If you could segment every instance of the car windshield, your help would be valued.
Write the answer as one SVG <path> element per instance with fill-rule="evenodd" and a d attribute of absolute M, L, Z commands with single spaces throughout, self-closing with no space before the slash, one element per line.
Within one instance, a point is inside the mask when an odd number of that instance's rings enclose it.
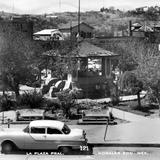
<path fill-rule="evenodd" d="M 63 133 L 68 134 L 69 134 L 71 130 L 70 129 L 65 123 L 62 129 Z"/>

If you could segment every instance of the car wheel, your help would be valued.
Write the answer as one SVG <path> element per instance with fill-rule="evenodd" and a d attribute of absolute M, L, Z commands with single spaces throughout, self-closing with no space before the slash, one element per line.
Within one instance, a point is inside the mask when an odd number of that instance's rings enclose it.
<path fill-rule="evenodd" d="M 66 155 L 69 155 L 71 152 L 71 147 L 63 146 L 64 147 L 60 147 L 59 150 L 61 152 Z"/>
<path fill-rule="evenodd" d="M 3 143 L 2 146 L 2 153 L 3 153 L 7 154 L 12 152 L 13 151 L 13 147 L 14 147 L 12 143 L 10 142 L 5 142 L 7 143 Z"/>

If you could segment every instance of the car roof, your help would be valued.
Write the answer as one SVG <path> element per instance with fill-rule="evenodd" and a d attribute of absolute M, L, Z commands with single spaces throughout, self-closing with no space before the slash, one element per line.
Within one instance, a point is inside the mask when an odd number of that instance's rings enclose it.
<path fill-rule="evenodd" d="M 63 128 L 64 124 L 63 122 L 54 120 L 34 120 L 36 121 L 31 121 L 29 125 L 31 127 L 47 127 L 56 128 L 61 130 Z"/>

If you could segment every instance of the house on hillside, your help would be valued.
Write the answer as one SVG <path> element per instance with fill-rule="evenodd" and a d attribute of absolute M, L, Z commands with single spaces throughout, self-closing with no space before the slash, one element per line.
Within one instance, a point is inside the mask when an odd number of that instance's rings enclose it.
<path fill-rule="evenodd" d="M 148 9 L 148 7 L 146 6 L 142 7 L 140 7 L 135 9 L 137 13 L 143 13 L 147 11 Z"/>
<path fill-rule="evenodd" d="M 60 26 L 59 25 L 59 30 L 64 34 L 71 34 L 72 32 L 72 36 L 75 37 L 77 36 L 78 32 L 78 22 L 72 22 L 70 23 L 64 24 Z M 80 37 L 85 38 L 92 38 L 93 36 L 93 32 L 94 28 L 88 24 L 84 22 L 80 22 L 80 27 L 79 25 L 80 29 Z"/>
<path fill-rule="evenodd" d="M 159 22 L 155 22 L 157 23 L 151 21 L 147 23 L 145 21 L 144 24 L 137 23 L 133 23 L 133 25 L 131 21 L 129 23 L 129 28 L 128 32 L 129 34 L 127 35 L 134 37 L 140 38 L 144 38 L 150 40 L 151 42 L 158 43 L 160 42 L 160 24 Z"/>
<path fill-rule="evenodd" d="M 160 23 L 156 24 L 154 24 L 154 31 L 159 32 L 160 32 Z"/>
<path fill-rule="evenodd" d="M 55 40 L 64 40 L 64 35 L 57 29 L 46 29 L 42 30 L 33 34 L 33 39 L 36 40 L 46 41 L 50 41 L 54 39 Z"/>

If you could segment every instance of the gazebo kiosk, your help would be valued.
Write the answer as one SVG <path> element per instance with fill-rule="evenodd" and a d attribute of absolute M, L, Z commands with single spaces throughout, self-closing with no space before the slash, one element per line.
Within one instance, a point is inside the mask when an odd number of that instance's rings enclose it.
<path fill-rule="evenodd" d="M 75 51 L 73 48 L 73 53 L 77 53 L 75 54 L 70 56 L 66 54 L 65 56 L 62 56 L 62 58 L 66 58 L 70 57 L 72 61 L 74 64 L 72 67 L 72 73 L 68 73 L 67 77 L 66 75 L 66 80 L 68 84 L 71 84 L 72 88 L 77 88 L 82 89 L 84 97 L 87 98 L 100 98 L 108 96 L 107 94 L 108 90 L 109 90 L 107 85 L 108 81 L 112 81 L 112 77 L 113 61 L 118 60 L 119 55 L 115 54 L 112 52 L 105 50 L 90 43 L 86 41 L 81 41 L 83 42 L 78 43 L 78 45 L 75 49 Z M 58 55 L 58 51 L 55 50 L 51 50 L 44 53 L 45 57 L 49 60 Z"/>
<path fill-rule="evenodd" d="M 96 98 L 105 97 L 106 95 L 107 86 L 105 85 L 107 81 L 107 80 L 111 80 L 112 67 L 113 61 L 117 60 L 117 59 L 119 55 L 115 54 L 112 52 L 105 50 L 90 43 L 86 41 L 81 41 L 83 42 L 79 43 L 78 55 L 76 55 L 78 65 L 70 76 L 67 77 L 71 78 L 71 80 L 73 84 L 73 87 L 81 88 L 83 90 L 85 97 L 90 98 Z"/>

